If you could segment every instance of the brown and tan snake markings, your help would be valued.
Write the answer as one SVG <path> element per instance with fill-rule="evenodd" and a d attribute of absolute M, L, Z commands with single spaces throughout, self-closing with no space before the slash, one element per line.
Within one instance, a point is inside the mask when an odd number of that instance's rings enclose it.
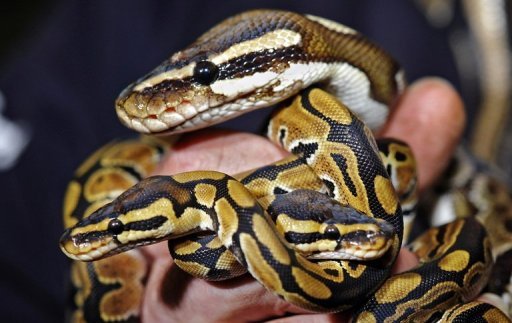
<path fill-rule="evenodd" d="M 403 213 L 410 218 L 415 212 L 416 174 L 414 157 L 407 144 L 389 139 L 376 142 L 371 131 L 384 124 L 391 105 L 405 85 L 403 74 L 395 61 L 382 50 L 351 29 L 319 17 L 299 15 L 291 12 L 258 10 L 244 13 L 225 20 L 121 93 L 116 102 L 117 113 L 124 124 L 141 133 L 173 134 L 210 126 L 251 110 L 283 102 L 271 118 L 267 133 L 270 139 L 294 155 L 279 162 L 234 176 L 211 171 L 198 171 L 166 176 L 146 177 L 168 148 L 166 144 L 145 137 L 140 141 L 127 141 L 104 146 L 81 166 L 69 186 L 64 205 L 65 232 L 61 239 L 61 250 L 73 260 L 71 277 L 74 289 L 71 321 L 104 322 L 137 321 L 147 266 L 136 247 L 166 240 L 175 263 L 191 275 L 212 280 L 224 280 L 248 272 L 266 288 L 295 305 L 319 312 L 334 312 L 354 308 L 354 320 L 365 322 L 426 321 L 462 318 L 472 312 L 487 320 L 505 317 L 497 308 L 470 302 L 484 288 L 492 268 L 492 238 L 488 238 L 482 225 L 473 218 L 461 219 L 428 231 L 410 245 L 421 261 L 419 266 L 407 272 L 389 276 L 404 237 Z M 312 84 L 327 84 L 325 90 Z"/>

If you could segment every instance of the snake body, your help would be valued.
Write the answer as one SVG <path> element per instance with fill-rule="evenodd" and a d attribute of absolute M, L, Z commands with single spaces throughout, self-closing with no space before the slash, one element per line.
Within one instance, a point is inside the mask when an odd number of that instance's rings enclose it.
<path fill-rule="evenodd" d="M 402 209 L 393 185 L 399 191 L 408 214 L 413 212 L 415 174 L 408 171 L 412 157 L 406 145 L 398 142 L 381 142 L 380 152 L 368 126 L 375 130 L 384 123 L 390 107 L 404 85 L 402 72 L 392 58 L 352 29 L 322 18 L 286 12 L 261 10 L 244 13 L 227 19 L 122 92 L 115 105 L 122 123 L 140 132 L 166 134 L 190 131 L 229 119 L 255 108 L 266 107 L 295 95 L 294 99 L 276 112 L 269 125 L 268 137 L 295 155 L 275 164 L 234 177 L 219 173 L 202 171 L 145 179 L 98 210 L 99 205 L 114 197 L 114 181 L 97 181 L 97 187 L 71 183 L 66 200 L 66 218 L 77 217 L 77 221 L 66 222 L 67 229 L 61 240 L 61 248 L 71 259 L 95 260 L 146 244 L 187 236 L 187 240 L 169 246 L 177 264 L 194 275 L 214 279 L 229 278 L 246 270 L 267 288 L 293 304 L 320 312 L 344 310 L 359 305 L 354 318 L 363 321 L 387 321 L 441 318 L 443 310 L 476 297 L 485 284 L 491 266 L 490 247 L 481 224 L 471 219 L 457 221 L 427 233 L 412 244 L 424 263 L 414 270 L 388 278 L 402 242 Z M 91 168 L 99 176 L 116 176 L 124 172 L 117 181 L 123 183 L 125 175 L 137 180 L 152 167 L 143 163 L 142 172 L 131 171 L 137 162 L 124 167 L 124 155 L 103 174 L 95 165 L 105 164 L 101 152 L 81 169 L 79 178 Z M 80 212 L 82 194 L 104 188 L 101 201 Z M 327 216 L 316 216 L 312 201 L 325 199 Z M 104 315 L 100 308 L 100 318 L 129 319 L 137 314 L 135 310 L 127 315 Z M 459 238 L 469 234 L 481 237 L 469 245 Z M 296 209 L 308 210 L 312 218 L 301 219 Z M 488 313 L 501 318 L 499 310 L 487 308 L 482 313 Z M 311 84 L 323 84 L 335 97 Z M 321 197 L 308 198 L 315 190 L 323 193 Z M 143 274 L 134 279 L 140 283 Z"/>

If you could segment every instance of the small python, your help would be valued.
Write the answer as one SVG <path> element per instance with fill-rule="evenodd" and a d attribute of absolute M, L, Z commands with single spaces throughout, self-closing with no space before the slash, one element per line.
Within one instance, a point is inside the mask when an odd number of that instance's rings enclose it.
<path fill-rule="evenodd" d="M 267 137 L 294 155 L 277 163 L 233 177 L 213 171 L 197 171 L 170 176 L 146 177 L 166 150 L 166 145 L 147 137 L 141 142 L 123 142 L 103 147 L 80 167 L 66 194 L 64 213 L 66 230 L 61 239 L 61 250 L 72 259 L 95 262 L 85 264 L 77 261 L 72 264 L 72 280 L 76 289 L 71 319 L 78 321 L 128 321 L 137 319 L 145 265 L 136 247 L 168 239 L 173 260 L 183 269 L 196 276 L 216 280 L 237 276 L 247 271 L 265 287 L 291 303 L 317 312 L 332 312 L 355 308 L 354 320 L 384 322 L 442 319 L 443 312 L 451 307 L 451 319 L 472 313 L 490 321 L 507 318 L 497 308 L 481 304 L 459 305 L 476 297 L 485 284 L 492 266 L 491 246 L 483 226 L 473 218 L 459 219 L 421 235 L 411 246 L 419 256 L 421 265 L 413 270 L 389 277 L 403 240 L 402 202 L 406 214 L 413 214 L 416 178 L 412 153 L 404 143 L 387 139 L 376 144 L 371 131 L 383 125 L 394 101 L 405 85 L 402 71 L 390 56 L 352 29 L 320 17 L 273 10 L 258 10 L 240 14 L 222 22 L 123 91 L 116 102 L 117 115 L 124 124 L 141 133 L 170 135 L 210 126 L 255 109 L 281 103 L 269 124 Z"/>

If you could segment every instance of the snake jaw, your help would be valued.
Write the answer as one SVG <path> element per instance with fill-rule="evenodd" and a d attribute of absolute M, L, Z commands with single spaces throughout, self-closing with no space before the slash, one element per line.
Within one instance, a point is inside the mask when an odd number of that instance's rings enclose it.
<path fill-rule="evenodd" d="M 112 237 L 105 236 L 99 239 L 84 238 L 83 235 L 74 233 L 72 228 L 70 228 L 65 231 L 60 240 L 60 248 L 65 255 L 74 260 L 87 261 L 93 261 L 102 258 L 111 253 L 111 251 L 116 249 L 118 245 Z"/>
<path fill-rule="evenodd" d="M 68 239 L 67 235 L 69 230 L 67 230 L 61 238 L 60 247 L 63 253 L 70 258 L 74 260 L 84 261 L 88 262 L 97 260 L 111 255 L 111 252 L 117 248 L 118 244 L 112 239 L 107 243 L 103 242 L 83 243 L 75 243 L 73 239 Z"/>
<path fill-rule="evenodd" d="M 125 99 L 120 97 L 116 103 L 116 110 L 118 117 L 124 125 L 140 133 L 169 135 L 201 129 L 236 117 L 245 112 L 255 109 L 272 105 L 274 101 L 269 101 L 253 102 L 247 103 L 248 99 L 244 97 L 240 98 L 236 97 L 230 98 L 213 93 L 210 89 L 202 89 L 196 91 L 205 93 L 195 93 L 193 98 L 189 100 L 185 100 L 176 105 L 162 104 L 160 108 L 161 112 L 153 113 L 147 112 L 149 103 L 144 103 L 144 99 Z M 136 92 L 131 92 L 128 97 L 135 97 L 142 95 Z M 246 93 L 249 97 L 252 93 Z"/>
<path fill-rule="evenodd" d="M 389 249 L 392 245 L 393 240 L 386 240 L 383 247 L 382 247 L 371 250 L 362 249 L 355 247 L 349 243 L 339 247 L 336 251 L 328 251 L 313 253 L 307 256 L 308 259 L 321 260 L 347 260 L 368 261 L 377 259 L 383 256 Z"/>

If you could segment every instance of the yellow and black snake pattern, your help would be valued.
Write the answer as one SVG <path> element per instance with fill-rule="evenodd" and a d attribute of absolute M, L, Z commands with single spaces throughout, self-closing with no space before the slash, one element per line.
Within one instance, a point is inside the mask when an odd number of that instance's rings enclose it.
<path fill-rule="evenodd" d="M 481 224 L 469 217 L 429 231 L 411 244 L 422 264 L 414 270 L 388 277 L 403 240 L 402 204 L 407 215 L 415 213 L 415 174 L 412 154 L 405 144 L 394 141 L 375 142 L 370 130 L 382 125 L 394 100 L 404 85 L 402 73 L 396 63 L 385 53 L 353 30 L 322 18 L 278 11 L 253 11 L 230 17 L 122 92 L 116 103 L 119 117 L 128 126 L 142 133 L 178 133 L 212 125 L 256 108 L 268 106 L 295 95 L 292 101 L 284 104 L 272 117 L 268 130 L 268 137 L 294 155 L 280 162 L 233 177 L 216 172 L 201 171 L 145 179 L 115 198 L 121 192 L 148 174 L 165 150 L 165 145 L 146 139 L 145 143 L 121 143 L 126 149 L 107 146 L 81 166 L 69 187 L 65 204 L 65 224 L 68 228 L 61 239 L 61 249 L 75 260 L 99 260 L 88 264 L 74 262 L 72 269 L 75 292 L 75 320 L 100 321 L 135 320 L 139 314 L 135 290 L 140 289 L 145 275 L 145 264 L 118 271 L 119 280 L 109 277 L 118 262 L 139 262 L 136 250 L 108 258 L 100 259 L 142 245 L 168 239 L 175 262 L 189 273 L 210 279 L 225 279 L 248 271 L 264 286 L 293 304 L 320 312 L 339 311 L 355 307 L 354 320 L 384 322 L 440 319 L 444 310 L 475 298 L 484 286 L 492 266 L 491 245 Z M 461 317 L 470 310 L 489 321 L 507 318 L 494 307 L 468 305 L 454 309 L 444 316 Z M 323 84 L 336 98 L 310 84 Z"/>
<path fill-rule="evenodd" d="M 117 256 L 89 263 L 74 261 L 71 265 L 70 303 L 67 307 L 66 320 L 72 322 L 97 322 L 130 321 L 139 316 L 139 308 L 142 297 L 147 270 L 146 258 L 137 250 L 132 250 Z M 129 140 L 112 142 L 103 147 L 87 159 L 77 170 L 73 179 L 69 184 L 66 193 L 64 207 L 64 223 L 66 227 L 72 227 L 82 219 L 87 217 L 97 209 L 110 201 L 145 177 L 149 176 L 168 147 L 165 144 L 153 138 L 144 137 L 138 140 Z"/>

